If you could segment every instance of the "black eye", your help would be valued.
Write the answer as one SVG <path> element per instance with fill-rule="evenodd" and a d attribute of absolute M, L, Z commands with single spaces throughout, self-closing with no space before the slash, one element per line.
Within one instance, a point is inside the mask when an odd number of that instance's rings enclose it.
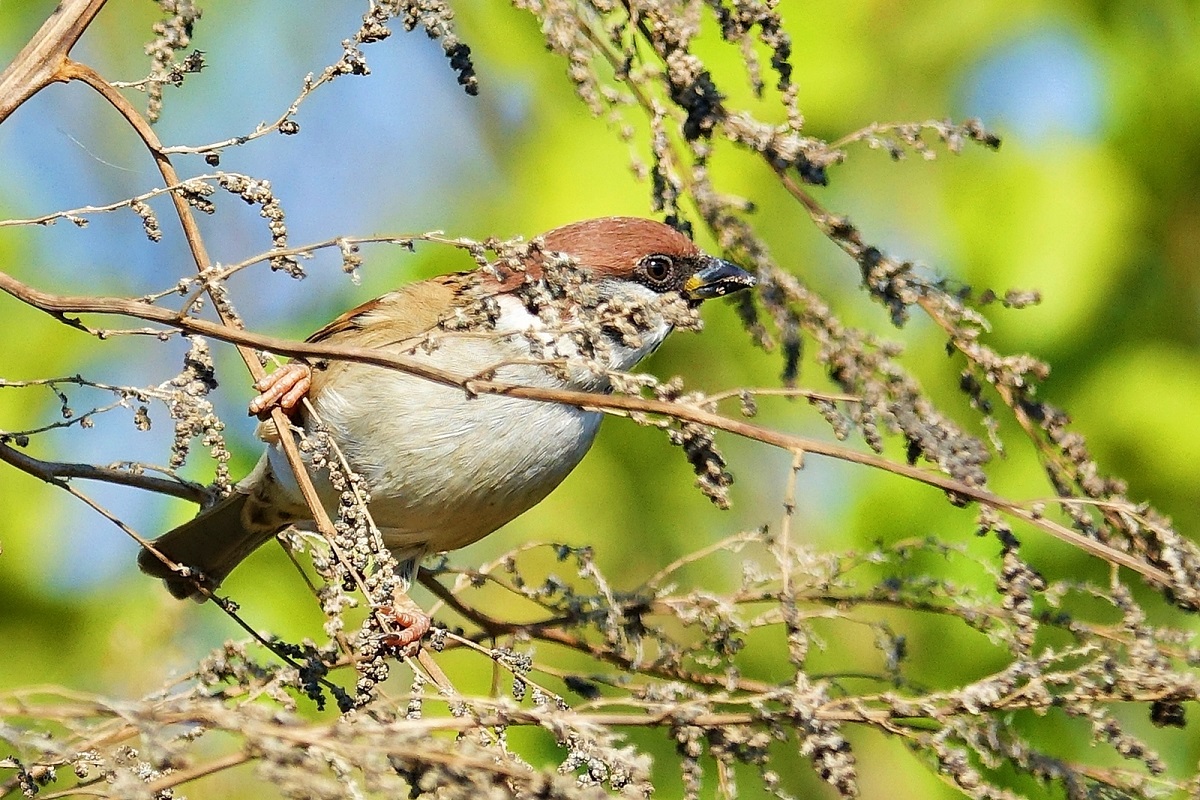
<path fill-rule="evenodd" d="M 648 283 L 652 287 L 666 284 L 671 280 L 675 265 L 671 257 L 660 254 L 652 254 L 643 259 L 641 266 Z"/>

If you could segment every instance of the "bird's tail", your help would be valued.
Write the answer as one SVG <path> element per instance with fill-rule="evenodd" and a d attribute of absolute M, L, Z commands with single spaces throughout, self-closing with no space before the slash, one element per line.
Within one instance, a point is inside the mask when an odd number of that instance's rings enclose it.
<path fill-rule="evenodd" d="M 138 565 L 143 572 L 161 578 L 172 595 L 181 599 L 191 597 L 201 603 L 207 598 L 197 589 L 197 578 L 210 589 L 216 588 L 233 569 L 254 550 L 268 541 L 291 520 L 274 519 L 272 524 L 256 524 L 254 509 L 261 501 L 256 492 L 236 491 L 195 518 L 153 540 L 152 545 L 155 551 L 176 564 L 198 571 L 199 575 L 184 577 L 163 562 L 155 553 L 143 548 L 138 557 Z"/>

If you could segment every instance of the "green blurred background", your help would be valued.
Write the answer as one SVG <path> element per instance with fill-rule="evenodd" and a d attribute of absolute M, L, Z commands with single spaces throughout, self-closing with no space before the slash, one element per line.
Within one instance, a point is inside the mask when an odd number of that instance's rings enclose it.
<path fill-rule="evenodd" d="M 1150 500 L 1186 533 L 1197 530 L 1200 258 L 1200 9 L 1194 2 L 784 2 L 807 133 L 832 140 L 870 123 L 978 116 L 1005 140 L 1001 150 L 896 162 L 858 145 L 817 195 L 830 209 L 851 215 L 871 241 L 945 279 L 978 287 L 1041 289 L 1044 303 L 1018 313 L 993 306 L 991 344 L 1002 352 L 1028 351 L 1052 363 L 1044 397 L 1070 411 L 1104 469 L 1128 479 L 1131 498 Z M 629 172 L 630 147 L 580 103 L 530 15 L 498 3 L 456 3 L 460 36 L 472 47 L 481 88 L 478 99 L 463 95 L 436 42 L 403 33 L 366 49 L 370 78 L 340 78 L 301 107 L 299 136 L 274 136 L 224 152 L 220 168 L 270 179 L 287 212 L 291 241 L 440 229 L 457 236 L 532 235 L 566 221 L 610 214 L 650 215 L 648 187 Z M 135 547 L 124 534 L 66 494 L 5 466 L 0 478 L 0 689 L 47 682 L 121 697 L 144 694 L 238 631 L 217 609 L 176 602 L 133 567 Z M 718 512 L 694 488 L 686 460 L 654 430 L 611 419 L 585 463 L 545 503 L 453 560 L 474 565 L 531 539 L 595 545 L 598 563 L 630 588 L 678 556 L 733 532 L 779 522 L 790 457 L 755 444 L 720 438 L 736 478 L 733 511 Z M 168 95 L 159 134 L 167 144 L 197 144 L 246 133 L 290 104 L 304 75 L 335 61 L 363 11 L 357 4 L 208 2 L 194 40 L 209 66 Z M 162 184 L 132 133 L 83 86 L 51 86 L 0 126 L 0 218 L 19 218 L 129 197 Z M 818 234 L 756 159 L 721 147 L 713 168 L 718 189 L 748 197 L 759 207 L 754 222 L 779 262 L 824 294 L 843 319 L 908 343 L 904 363 L 968 430 L 983 431 L 955 390 L 960 363 L 945 358 L 942 339 L 923 318 L 897 332 L 858 288 L 858 268 Z M 190 263 L 165 203 L 157 202 L 165 241 L 150 244 L 129 211 L 95 217 L 85 230 L 65 224 L 0 230 L 0 268 L 49 291 L 137 294 L 169 287 Z M 972 541 L 972 519 L 932 492 L 862 469 L 810 459 L 799 486 L 798 536 L 824 550 L 932 534 L 964 540 L 981 559 L 994 556 L 995 544 Z M 305 282 L 261 270 L 236 278 L 231 289 L 252 328 L 299 338 L 342 310 L 402 282 L 470 265 L 460 254 L 426 245 L 412 255 L 369 249 L 361 287 L 350 283 L 329 254 L 310 262 Z M 80 373 L 110 383 L 154 385 L 179 371 L 182 349 L 125 339 L 98 343 L 0 297 L 0 377 L 16 380 Z M 777 384 L 781 362 L 751 346 L 730 306 L 711 303 L 702 335 L 677 334 L 644 368 L 702 390 Z M 320 619 L 279 548 L 263 548 L 225 584 L 255 625 L 294 640 L 319 634 Z M 93 428 L 37 436 L 29 452 L 52 460 L 165 462 L 172 427 L 160 405 L 150 433 L 137 433 L 127 412 L 104 415 Z M 111 2 L 74 53 L 114 81 L 144 76 L 153 3 Z M 932 686 L 1002 666 L 1005 654 L 911 616 L 896 619 Z M 873 735 L 857 737 L 865 796 L 927 797 L 948 791 L 897 744 Z M 254 208 L 218 195 L 219 213 L 201 221 L 214 259 L 229 263 L 266 249 L 270 239 Z M 252 422 L 241 412 L 252 393 L 239 362 L 222 350 L 218 398 L 240 476 L 257 458 Z M 83 488 L 148 537 L 188 518 L 190 505 L 103 486 Z M 57 398 L 46 389 L 0 389 L 0 431 L 37 427 L 61 417 Z M 710 30 L 703 52 L 729 101 L 778 122 L 779 108 L 750 98 L 736 49 L 713 42 Z M 1019 499 L 1049 494 L 1027 447 L 1007 428 L 1010 457 L 991 466 L 994 487 Z M 0 5 L 0 62 L 8 62 L 55 5 L 52 1 Z M 763 423 L 806 435 L 831 436 L 807 405 L 763 401 Z M 1026 531 L 1029 557 L 1052 577 L 1090 567 L 1062 547 Z M 1163 743 L 1164 752 L 1195 768 L 1195 721 Z M 718 589 L 737 584 L 736 560 L 700 579 Z M 800 767 L 788 779 L 796 791 L 826 792 Z M 197 445 L 188 474 L 208 481 L 213 469 Z M 1087 749 L 1088 731 L 1067 725 L 1063 747 Z M 645 158 L 645 125 L 633 114 L 635 154 Z M 197 157 L 176 161 L 184 175 L 212 171 Z M 75 390 L 70 405 L 81 412 L 103 397 Z M 234 776 L 210 781 L 212 797 L 233 790 Z M 658 797 L 677 796 L 679 779 L 665 778 Z M 826 386 L 809 363 L 801 385 Z"/>

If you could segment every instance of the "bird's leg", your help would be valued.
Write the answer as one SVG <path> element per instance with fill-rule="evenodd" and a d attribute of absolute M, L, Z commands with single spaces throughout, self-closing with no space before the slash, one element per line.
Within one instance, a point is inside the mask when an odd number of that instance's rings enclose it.
<path fill-rule="evenodd" d="M 250 413 L 265 419 L 276 405 L 288 415 L 293 415 L 311 386 L 311 368 L 304 363 L 292 361 L 284 365 L 254 384 L 261 394 L 252 400 L 249 407 Z M 391 620 L 398 630 L 386 635 L 383 641 L 385 647 L 396 652 L 403 652 L 411 647 L 414 651 L 419 648 L 419 642 L 431 627 L 431 619 L 404 591 L 398 589 L 393 595 L 392 606 L 379 607 L 379 611 Z M 415 570 L 415 561 L 411 559 L 405 562 L 408 571 Z M 405 585 L 411 582 L 411 576 L 407 577 Z"/>
<path fill-rule="evenodd" d="M 286 414 L 293 415 L 311 386 L 311 368 L 306 364 L 294 361 L 284 365 L 253 385 L 261 393 L 249 403 L 249 413 L 263 419 L 269 417 L 270 411 L 277 406 Z"/>
<path fill-rule="evenodd" d="M 394 652 L 402 652 L 412 647 L 414 653 L 419 647 L 419 643 L 431 627 L 431 618 L 403 591 L 398 589 L 393 595 L 393 606 L 379 608 L 380 612 L 386 615 L 399 629 L 383 638 L 383 645 Z"/>

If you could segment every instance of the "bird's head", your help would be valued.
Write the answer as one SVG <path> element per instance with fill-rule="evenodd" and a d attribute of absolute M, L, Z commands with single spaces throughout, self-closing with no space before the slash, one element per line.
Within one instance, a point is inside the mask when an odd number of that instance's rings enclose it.
<path fill-rule="evenodd" d="M 734 264 L 704 253 L 687 237 L 670 226 L 652 220 L 630 217 L 608 217 L 577 222 L 550 231 L 541 237 L 543 253 L 539 271 L 548 284 L 566 278 L 567 294 L 575 294 L 572 315 L 578 321 L 590 321 L 608 355 L 605 359 L 614 370 L 626 370 L 655 350 L 675 327 L 699 328 L 697 308 L 703 300 L 726 295 L 755 285 L 755 277 Z M 562 272 L 554 270 L 552 253 L 568 259 L 571 266 Z"/>
<path fill-rule="evenodd" d="M 652 220 L 633 217 L 606 217 L 573 223 L 550 231 L 541 237 L 546 250 L 568 255 L 600 285 L 626 285 L 613 291 L 637 291 L 631 287 L 640 287 L 650 294 L 661 296 L 674 291 L 693 306 L 707 299 L 723 296 L 756 285 L 754 276 L 734 264 L 704 253 L 686 236 L 668 225 Z"/>

